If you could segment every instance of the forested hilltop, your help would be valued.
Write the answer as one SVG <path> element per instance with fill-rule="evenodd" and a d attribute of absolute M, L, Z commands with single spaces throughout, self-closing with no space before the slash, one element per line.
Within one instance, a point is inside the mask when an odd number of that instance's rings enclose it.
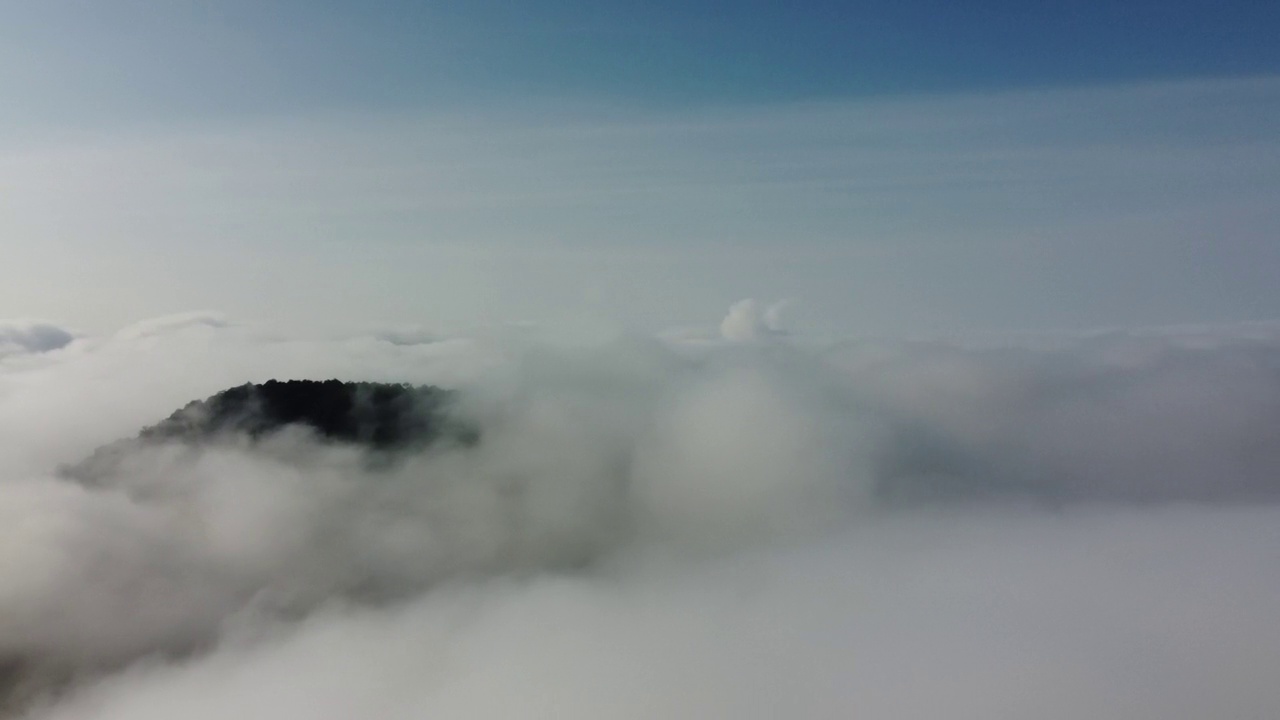
<path fill-rule="evenodd" d="M 121 455 L 140 446 L 166 443 L 197 445 L 220 441 L 248 440 L 255 443 L 287 428 L 300 428 L 324 442 L 356 445 L 383 454 L 424 448 L 441 439 L 471 445 L 479 439 L 476 430 L 448 416 L 455 392 L 434 386 L 368 382 L 347 382 L 334 379 L 322 381 L 307 380 L 269 381 L 259 384 L 249 383 L 224 390 L 206 399 L 193 401 L 154 425 L 143 428 L 137 437 L 104 446 L 80 463 L 62 468 L 62 474 L 74 479 L 91 480 L 113 471 Z"/>
<path fill-rule="evenodd" d="M 444 431 L 443 408 L 452 397 L 452 392 L 432 386 L 366 382 L 346 382 L 333 379 L 324 381 L 294 380 L 241 385 L 218 393 L 208 399 L 194 401 L 155 425 L 143 429 L 139 436 L 144 439 L 193 441 L 238 432 L 256 440 L 289 425 L 301 425 L 313 431 L 321 438 L 329 441 L 362 444 L 380 450 L 428 443 Z"/>

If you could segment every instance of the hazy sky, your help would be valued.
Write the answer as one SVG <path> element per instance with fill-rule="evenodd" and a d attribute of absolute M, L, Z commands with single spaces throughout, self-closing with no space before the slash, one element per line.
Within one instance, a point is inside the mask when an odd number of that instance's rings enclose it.
<path fill-rule="evenodd" d="M 199 308 L 314 327 L 413 324 L 442 329 L 508 321 L 665 328 L 714 322 L 740 297 L 794 298 L 801 323 L 835 334 L 1107 326 L 1273 319 L 1280 304 L 1280 51 L 1274 42 L 1280 7 L 1266 2 L 948 3 L 935 0 L 860 3 L 528 3 L 294 2 L 0 2 L 0 316 L 44 318 L 86 330 L 117 327 L 140 317 Z"/>
<path fill-rule="evenodd" d="M 1275 0 L 712 2 L 209 0 L 0 0 L 0 716 L 12 715 L 27 693 L 58 688 L 27 720 L 346 717 L 1127 718 L 1279 718 L 1280 486 L 1280 3 Z M 232 439 L 197 450 L 117 441 L 196 399 L 250 380 L 339 377 L 456 387 L 451 413 L 480 439 L 384 462 L 289 431 L 255 446 Z M 101 473 L 72 484 L 56 470 L 90 457 Z"/>

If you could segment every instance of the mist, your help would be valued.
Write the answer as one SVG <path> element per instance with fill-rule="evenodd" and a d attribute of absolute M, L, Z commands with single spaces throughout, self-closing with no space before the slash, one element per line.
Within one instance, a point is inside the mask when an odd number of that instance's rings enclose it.
<path fill-rule="evenodd" d="M 813 343 L 782 326 L 782 304 L 736 303 L 718 332 L 681 340 L 632 337 L 566 347 L 514 332 L 446 339 L 431 333 L 379 332 L 347 337 L 311 337 L 203 313 L 149 321 L 100 337 L 57 328 L 9 334 L 0 365 L 0 703 L 12 717 L 573 717 L 1271 717 L 1279 711 L 1280 634 L 1270 616 L 1280 589 L 1280 335 L 1265 326 L 1174 329 L 986 342 Z M 258 444 L 231 437 L 206 446 L 140 445 L 91 486 L 59 476 L 59 468 L 225 387 L 274 377 L 430 383 L 457 390 L 456 416 L 480 430 L 475 447 L 435 446 L 374 468 L 361 450 L 288 430 Z"/>

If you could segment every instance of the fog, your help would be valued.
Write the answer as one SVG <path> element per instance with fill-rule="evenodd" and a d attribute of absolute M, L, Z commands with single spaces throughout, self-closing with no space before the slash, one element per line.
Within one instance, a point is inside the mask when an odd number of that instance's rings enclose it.
<path fill-rule="evenodd" d="M 1280 710 L 1280 629 L 1271 619 L 1280 588 L 1280 334 L 1267 326 L 1161 329 L 1058 337 L 819 343 L 783 326 L 783 303 L 736 303 L 716 333 L 674 340 L 632 336 L 569 347 L 510 330 L 457 338 L 399 330 L 347 337 L 311 337 L 205 313 L 149 320 L 100 338 L 46 324 L 6 323 L 0 343 L 0 713 L 31 718 L 627 717 L 1132 718 L 1274 717 Z M 250 380 L 327 377 L 436 384 L 459 391 L 452 412 L 481 431 L 476 446 L 436 446 L 375 468 L 358 448 L 326 445 L 298 430 L 255 444 L 234 437 L 199 448 L 142 444 L 90 486 L 59 476 L 59 468 L 159 420 L 187 402 Z"/>

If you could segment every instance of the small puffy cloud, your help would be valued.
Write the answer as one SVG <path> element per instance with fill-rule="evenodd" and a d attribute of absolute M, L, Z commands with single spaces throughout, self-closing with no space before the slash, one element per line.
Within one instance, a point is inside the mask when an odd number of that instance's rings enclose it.
<path fill-rule="evenodd" d="M 720 333 L 723 338 L 731 342 L 755 342 L 788 334 L 784 322 L 785 311 L 791 304 L 791 300 L 784 300 L 768 305 L 764 305 L 753 299 L 744 299 L 732 305 L 727 315 L 720 324 Z"/>
<path fill-rule="evenodd" d="M 790 299 L 784 299 L 770 305 L 766 308 L 762 318 L 765 326 L 772 332 L 786 334 L 788 331 L 786 320 L 791 308 L 794 304 L 794 301 Z"/>

